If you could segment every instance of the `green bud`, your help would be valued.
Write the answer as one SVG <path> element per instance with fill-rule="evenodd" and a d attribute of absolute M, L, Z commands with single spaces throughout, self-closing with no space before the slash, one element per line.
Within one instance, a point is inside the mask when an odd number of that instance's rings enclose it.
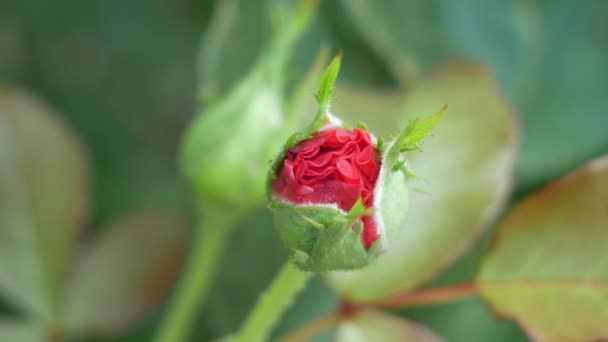
<path fill-rule="evenodd" d="M 192 180 L 201 199 L 241 211 L 247 211 L 263 202 L 264 196 L 268 161 L 272 159 L 276 150 L 285 139 L 292 127 L 285 127 L 283 95 L 285 68 L 289 56 L 295 42 L 306 26 L 312 14 L 313 7 L 304 5 L 296 9 L 292 9 L 288 16 L 285 12 L 285 8 L 278 12 L 284 20 L 275 31 L 268 47 L 262 51 L 259 59 L 246 76 L 223 97 L 212 103 L 197 117 L 187 132 L 184 143 L 182 157 L 183 168 L 188 178 Z"/>

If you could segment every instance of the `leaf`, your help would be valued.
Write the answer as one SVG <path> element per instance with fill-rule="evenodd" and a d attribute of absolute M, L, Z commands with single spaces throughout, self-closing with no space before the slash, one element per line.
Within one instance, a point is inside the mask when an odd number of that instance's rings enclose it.
<path fill-rule="evenodd" d="M 366 310 L 358 313 L 350 320 L 345 320 L 338 328 L 336 341 L 341 342 L 367 342 L 384 341 L 388 342 L 395 341 L 405 342 L 409 341 L 416 342 L 423 342 L 442 341 L 442 339 L 435 335 L 424 326 L 414 323 L 408 321 L 399 317 L 387 314 L 379 311 Z"/>
<path fill-rule="evenodd" d="M 438 305 L 432 305 L 409 308 L 404 311 L 400 310 L 400 314 L 404 314 L 409 318 L 426 326 L 449 341 L 484 342 L 490 341 L 495 342 L 527 342 L 527 338 L 516 325 L 511 322 L 502 319 L 496 318 L 488 311 L 482 300 L 476 297 L 472 297 L 467 299 Z"/>
<path fill-rule="evenodd" d="M 604 89 L 608 88 L 608 62 L 607 26 L 598 24 L 607 21 L 608 11 L 605 2 L 585 0 L 578 2 L 563 0 L 554 1 L 446 0 L 433 1 L 419 0 L 406 1 L 386 0 L 372 2 L 360 0 L 343 0 L 341 3 L 347 15 L 366 41 L 400 77 L 406 87 L 418 76 L 448 56 L 460 56 L 488 65 L 498 76 L 498 80 L 519 114 L 523 129 L 522 153 L 517 166 L 518 187 L 525 190 L 539 185 L 608 150 L 608 137 L 604 129 L 608 124 Z"/>
<path fill-rule="evenodd" d="M 45 317 L 54 315 L 68 261 L 72 255 L 73 245 L 88 210 L 88 163 L 79 140 L 60 118 L 41 101 L 24 92 L 5 85 L 0 85 L 0 288 L 7 299 L 32 314 Z"/>
<path fill-rule="evenodd" d="M 532 339 L 547 341 L 590 341 L 608 337 L 608 265 L 607 261 L 608 229 L 608 155 L 588 164 L 518 203 L 501 223 L 493 247 L 484 259 L 477 280 L 483 297 L 499 315 L 516 320 Z"/>
<path fill-rule="evenodd" d="M 187 223 L 182 214 L 166 209 L 159 210 L 145 210 L 130 214 L 111 224 L 83 253 L 67 286 L 65 302 L 64 324 L 69 332 L 78 336 L 85 332 L 106 335 L 116 334 L 122 331 L 132 323 L 142 318 L 165 296 L 182 264 L 187 245 Z"/>
<path fill-rule="evenodd" d="M 407 121 L 404 115 L 411 119 L 435 111 L 438 105 L 449 104 L 449 112 L 435 129 L 432 137 L 425 140 L 423 151 L 407 153 L 411 167 L 428 182 L 418 185 L 427 193 L 413 193 L 410 200 L 408 224 L 396 241 L 392 241 L 389 250 L 378 258 L 374 264 L 362 270 L 349 273 L 334 273 L 329 275 L 330 283 L 341 295 L 357 302 L 377 299 L 419 286 L 431 279 L 444 269 L 467 249 L 504 202 L 509 190 L 515 149 L 516 131 L 510 112 L 496 88 L 493 80 L 486 71 L 475 66 L 462 64 L 448 66 L 431 77 L 414 86 L 404 98 L 405 106 L 395 106 L 392 93 L 386 94 L 384 107 L 377 92 L 353 91 L 348 98 L 338 90 L 339 101 L 335 105 L 335 111 L 340 115 L 347 113 L 352 117 L 368 121 L 373 132 L 377 122 L 381 128 L 398 127 L 397 121 Z M 368 99 L 375 109 L 368 111 L 369 106 L 363 106 L 364 99 Z M 352 107 L 348 100 L 357 97 L 356 107 Z"/>
<path fill-rule="evenodd" d="M 41 327 L 25 322 L 13 320 L 0 319 L 0 341 L 21 342 L 43 342 L 48 341 L 48 337 Z"/>
<path fill-rule="evenodd" d="M 442 28 L 439 22 L 438 1 L 410 1 L 388 0 L 373 2 L 361 0 L 343 0 L 341 3 L 347 15 L 352 21 L 354 26 L 359 29 L 361 35 L 368 43 L 389 65 L 401 77 L 408 80 L 414 77 L 425 66 L 438 60 L 438 55 L 446 49 Z"/>
<path fill-rule="evenodd" d="M 574 3 L 567 1 L 550 1 L 527 5 L 525 14 L 536 19 L 532 24 L 537 31 L 528 36 L 545 38 L 529 42 L 532 47 L 539 50 L 527 69 L 523 70 L 527 78 L 517 90 L 514 101 L 521 116 L 523 131 L 522 152 L 516 173 L 518 181 L 524 189 L 536 187 L 569 171 L 588 160 L 608 151 L 608 135 L 605 128 L 608 124 L 605 90 L 608 86 L 608 46 L 606 38 L 608 26 L 595 23 L 608 21 L 608 7 L 602 1 L 583 1 Z M 569 30 L 562 30 L 566 22 Z"/>

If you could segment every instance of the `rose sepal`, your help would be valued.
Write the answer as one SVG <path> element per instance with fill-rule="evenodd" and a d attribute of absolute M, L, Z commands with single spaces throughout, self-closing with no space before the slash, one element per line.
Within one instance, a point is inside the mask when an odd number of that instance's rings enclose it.
<path fill-rule="evenodd" d="M 404 229 L 406 223 L 409 205 L 408 187 L 411 179 L 420 177 L 415 174 L 408 164 L 406 153 L 420 149 L 419 144 L 432 130 L 439 122 L 447 110 L 447 105 L 439 111 L 423 120 L 412 120 L 402 131 L 397 138 L 390 139 L 386 143 L 379 137 L 377 145 L 382 151 L 380 175 L 374 193 L 375 219 L 378 225 L 379 237 L 378 253 L 389 249 L 389 242 L 397 237 Z"/>
<path fill-rule="evenodd" d="M 364 207 L 362 202 L 358 201 L 349 212 L 345 212 L 333 204 L 296 204 L 277 199 L 270 202 L 269 207 L 273 214 L 275 226 L 281 239 L 290 252 L 292 260 L 302 269 L 308 271 L 322 272 L 338 270 L 348 270 L 357 269 L 365 266 L 375 259 L 378 241 L 367 251 L 361 242 L 361 232 L 363 228 L 361 217 L 369 214 L 369 209 Z"/>

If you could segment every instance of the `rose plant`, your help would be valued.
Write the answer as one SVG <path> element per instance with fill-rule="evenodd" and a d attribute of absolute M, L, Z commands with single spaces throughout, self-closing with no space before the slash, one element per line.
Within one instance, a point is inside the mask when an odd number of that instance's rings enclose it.
<path fill-rule="evenodd" d="M 330 326 L 336 326 L 338 340 L 439 340 L 436 335 L 420 325 L 380 311 L 384 309 L 438 303 L 478 294 L 499 313 L 515 319 L 536 339 L 558 336 L 553 340 L 589 340 L 603 335 L 601 321 L 589 309 L 580 315 L 596 328 L 591 332 L 579 331 L 580 335 L 554 335 L 544 323 L 551 313 L 542 305 L 535 306 L 536 324 L 527 325 L 529 318 L 522 314 L 531 309 L 519 302 L 509 306 L 509 300 L 528 284 L 534 284 L 540 292 L 530 292 L 529 296 L 543 293 L 562 275 L 563 260 L 555 259 L 554 272 L 543 272 L 535 264 L 522 279 L 515 264 L 506 261 L 505 253 L 515 255 L 535 250 L 533 243 L 547 244 L 545 238 L 557 229 L 550 226 L 551 215 L 540 218 L 542 233 L 527 246 L 505 238 L 506 244 L 495 242 L 493 262 L 484 263 L 480 276 L 466 283 L 419 290 L 466 251 L 503 209 L 510 191 L 519 130 L 509 106 L 495 85 L 495 79 L 488 70 L 468 62 L 448 64 L 425 77 L 416 73 L 403 75 L 403 71 L 418 72 L 392 53 L 389 63 L 401 83 L 398 89 L 359 89 L 344 85 L 338 87 L 332 108 L 343 117 L 366 120 L 375 132 L 390 133 L 402 118 L 414 114 L 431 112 L 440 103 L 450 103 L 450 113 L 436 129 L 434 138 L 425 144 L 425 153 L 407 155 L 407 159 L 395 159 L 394 167 L 399 170 L 397 180 L 406 180 L 403 191 L 394 191 L 396 201 L 381 201 L 375 193 L 381 188 L 395 190 L 394 186 L 382 186 L 382 170 L 389 170 L 385 152 L 390 144 L 368 133 L 378 159 L 379 173 L 368 203 L 362 196 L 353 203 L 345 194 L 332 197 L 322 190 L 340 184 L 350 188 L 358 180 L 350 172 L 340 173 L 337 157 L 327 176 L 334 175 L 339 183 L 326 187 L 324 182 L 332 180 L 314 170 L 322 156 L 321 147 L 333 130 L 343 130 L 356 135 L 353 128 L 337 122 L 329 114 L 328 88 L 321 87 L 317 97 L 321 105 L 314 122 L 292 136 L 271 165 L 267 188 L 276 228 L 290 255 L 290 260 L 260 298 L 239 331 L 231 338 L 244 341 L 265 340 L 312 273 L 299 270 L 319 271 L 339 301 L 336 310 L 287 336 L 286 340 L 302 340 Z M 246 153 L 250 148 L 278 135 L 264 127 L 264 114 L 253 126 L 262 125 L 263 130 L 251 129 L 252 145 L 240 144 L 243 160 L 254 160 L 259 172 L 260 154 Z M 567 298 L 575 308 L 581 299 L 579 290 L 586 285 L 581 272 L 568 271 L 574 286 L 551 292 L 553 300 Z M 373 242 L 361 236 L 367 231 L 364 221 L 378 216 L 398 224 L 385 224 L 388 248 L 380 248 L 382 234 Z M 406 189 L 417 186 L 411 165 L 427 180 L 422 195 Z M 277 108 L 258 106 L 235 106 L 233 117 L 246 116 L 252 108 L 260 109 Z M 230 183 L 227 188 L 237 203 L 242 200 L 239 191 L 242 187 Z M 204 178 L 204 171 L 189 174 L 215 187 L 222 184 Z M 319 152 L 297 148 L 320 141 Z M 396 155 L 416 148 L 415 144 L 403 144 Z M 231 174 L 239 176 L 243 164 L 233 163 Z M 230 150 L 222 146 L 214 151 L 217 159 Z M 353 193 L 363 194 L 364 178 L 358 178 L 360 182 Z M 574 237 L 582 231 L 578 225 L 575 230 L 559 233 Z M 300 302 L 294 311 L 302 310 L 316 303 Z M 522 226 L 532 227 L 529 215 L 523 215 Z M 434 120 L 418 122 L 409 128 L 414 128 L 432 124 Z M 594 210 L 592 228 L 601 222 Z M 573 217 L 583 212 L 579 209 L 564 213 Z M 599 286 L 590 297 L 601 295 L 603 287 Z M 598 171 L 601 180 L 603 167 L 584 167 Z M 503 236 L 510 236 L 509 225 L 505 225 Z M 260 190 L 260 177 L 252 179 Z M 252 90 L 265 89 L 253 82 Z M 389 213 L 390 203 L 400 203 Z M 589 188 L 583 187 L 580 194 L 589 193 Z M 213 41 L 223 37 L 220 31 Z M 517 231 L 525 237 L 525 228 Z M 294 112 L 310 114 L 296 108 Z M 398 233 L 390 237 L 393 227 Z M 221 308 L 230 311 L 229 304 Z M 592 197 L 603 198 L 595 192 Z M 363 125 L 357 128 L 367 132 Z"/>
<path fill-rule="evenodd" d="M 340 63 L 337 57 L 324 75 L 317 98 L 321 107 L 313 123 L 291 137 L 272 164 L 269 179 L 269 197 L 277 231 L 290 252 L 292 260 L 300 269 L 324 273 L 329 283 L 341 298 L 338 310 L 285 337 L 284 341 L 301 341 L 333 325 L 338 324 L 336 336 L 339 341 L 362 340 L 366 341 L 387 340 L 437 341 L 441 339 L 423 326 L 382 313 L 381 309 L 433 304 L 479 295 L 498 314 L 517 320 L 531 338 L 544 341 L 581 341 L 606 337 L 607 331 L 601 319 L 589 317 L 602 314 L 602 310 L 590 304 L 603 295 L 604 287 L 586 286 L 588 280 L 606 275 L 602 267 L 587 275 L 583 269 L 568 267 L 568 257 L 553 259 L 553 271 L 543 275 L 540 264 L 532 262 L 523 274 L 508 261 L 518 251 L 524 251 L 536 240 L 544 247 L 537 250 L 545 256 L 553 250 L 548 241 L 562 245 L 568 256 L 574 254 L 577 244 L 558 243 L 557 237 L 562 235 L 575 238 L 587 230 L 605 239 L 605 223 L 597 219 L 601 206 L 589 206 L 589 201 L 606 199 L 608 193 L 605 181 L 608 169 L 605 158 L 593 162 L 554 185 L 550 195 L 539 194 L 517 206 L 499 227 L 501 232 L 473 282 L 412 292 L 412 282 L 423 282 L 429 271 L 421 270 L 413 279 L 392 271 L 402 267 L 398 263 L 411 268 L 412 261 L 397 258 L 410 252 L 403 249 L 410 237 L 425 242 L 427 232 L 405 225 L 407 189 L 414 177 L 403 154 L 416 149 L 419 141 L 435 126 L 443 114 L 443 110 L 423 121 L 414 121 L 395 139 L 384 140 L 371 136 L 364 128 L 345 129 L 342 122 L 329 114 L 329 102 L 322 97 L 328 80 L 336 79 L 331 70 Z M 241 329 L 233 338 L 238 341 L 266 340 L 272 328 L 308 278 L 307 273 L 299 273 L 288 264 L 262 296 Z M 539 299 L 538 304 L 545 305 L 555 299 L 567 299 L 569 308 L 579 311 L 581 318 L 575 327 L 550 325 L 552 312 L 543 310 L 531 315 L 532 297 L 550 293 L 550 298 Z M 559 218 L 576 223 L 576 229 L 569 229 L 552 219 L 552 208 L 565 206 L 569 194 L 574 200 L 574 208 L 560 211 Z M 532 229 L 540 233 L 532 241 L 522 240 Z M 597 244 L 590 248 L 590 255 L 602 253 Z M 537 214 L 531 211 L 538 199 L 542 210 Z M 509 147 L 503 155 L 508 162 L 512 154 Z M 383 235 L 391 245 L 379 245 Z M 402 180 L 403 187 L 395 187 L 394 179 Z M 592 215 L 586 216 L 583 207 L 588 207 Z M 434 250 L 436 256 L 446 252 Z M 382 177 L 396 174 L 400 177 Z M 399 234 L 386 234 L 392 230 Z M 456 236 L 453 241 L 463 241 Z M 443 169 L 432 172 L 447 172 Z"/>

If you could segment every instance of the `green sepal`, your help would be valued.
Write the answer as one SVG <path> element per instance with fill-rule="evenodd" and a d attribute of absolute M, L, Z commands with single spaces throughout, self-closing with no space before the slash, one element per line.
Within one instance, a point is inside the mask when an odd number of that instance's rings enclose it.
<path fill-rule="evenodd" d="M 303 270 L 317 272 L 358 269 L 367 265 L 375 258 L 375 245 L 368 252 L 363 245 L 361 238 L 361 232 L 363 228 L 360 218 L 369 213 L 360 201 L 347 213 L 331 205 L 298 205 L 274 200 L 268 205 L 273 213 L 275 226 L 283 242 L 291 253 L 292 260 Z"/>
<path fill-rule="evenodd" d="M 429 134 L 442 118 L 448 106 L 444 106 L 440 111 L 421 121 L 414 120 L 404 129 L 396 139 L 391 137 L 386 145 L 379 138 L 377 144 L 385 148 L 382 155 L 380 175 L 376 187 L 374 195 L 374 207 L 376 211 L 375 218 L 380 231 L 380 251 L 389 248 L 388 243 L 403 230 L 406 221 L 409 203 L 408 194 L 408 181 L 412 178 L 418 178 L 411 169 L 404 153 L 413 149 L 418 149 L 419 144 L 425 136 Z"/>
<path fill-rule="evenodd" d="M 427 136 L 439 122 L 447 110 L 447 105 L 444 105 L 444 107 L 434 114 L 421 121 L 416 119 L 410 122 L 398 139 L 399 139 L 398 145 L 401 152 L 406 152 L 416 150 L 420 150 L 419 144 L 423 138 Z"/>
<path fill-rule="evenodd" d="M 343 53 L 340 51 L 336 57 L 332 61 L 325 71 L 321 79 L 319 88 L 315 94 L 315 97 L 320 107 L 327 106 L 331 103 L 337 77 L 339 73 Z"/>
<path fill-rule="evenodd" d="M 369 132 L 368 126 L 363 122 L 359 120 L 357 120 L 356 123 L 356 127 L 361 129 L 365 131 L 365 132 Z"/>
<path fill-rule="evenodd" d="M 447 104 L 439 110 L 439 111 L 423 120 L 416 119 L 410 122 L 397 138 L 388 137 L 390 142 L 382 161 L 383 166 L 389 165 L 394 172 L 405 167 L 407 164 L 406 160 L 403 154 L 414 150 L 420 150 L 420 143 L 433 129 L 439 122 L 444 115 L 447 109 Z"/>
<path fill-rule="evenodd" d="M 377 141 L 375 147 L 378 151 L 383 151 L 385 142 L 383 136 L 382 138 L 381 136 L 377 138 Z"/>

